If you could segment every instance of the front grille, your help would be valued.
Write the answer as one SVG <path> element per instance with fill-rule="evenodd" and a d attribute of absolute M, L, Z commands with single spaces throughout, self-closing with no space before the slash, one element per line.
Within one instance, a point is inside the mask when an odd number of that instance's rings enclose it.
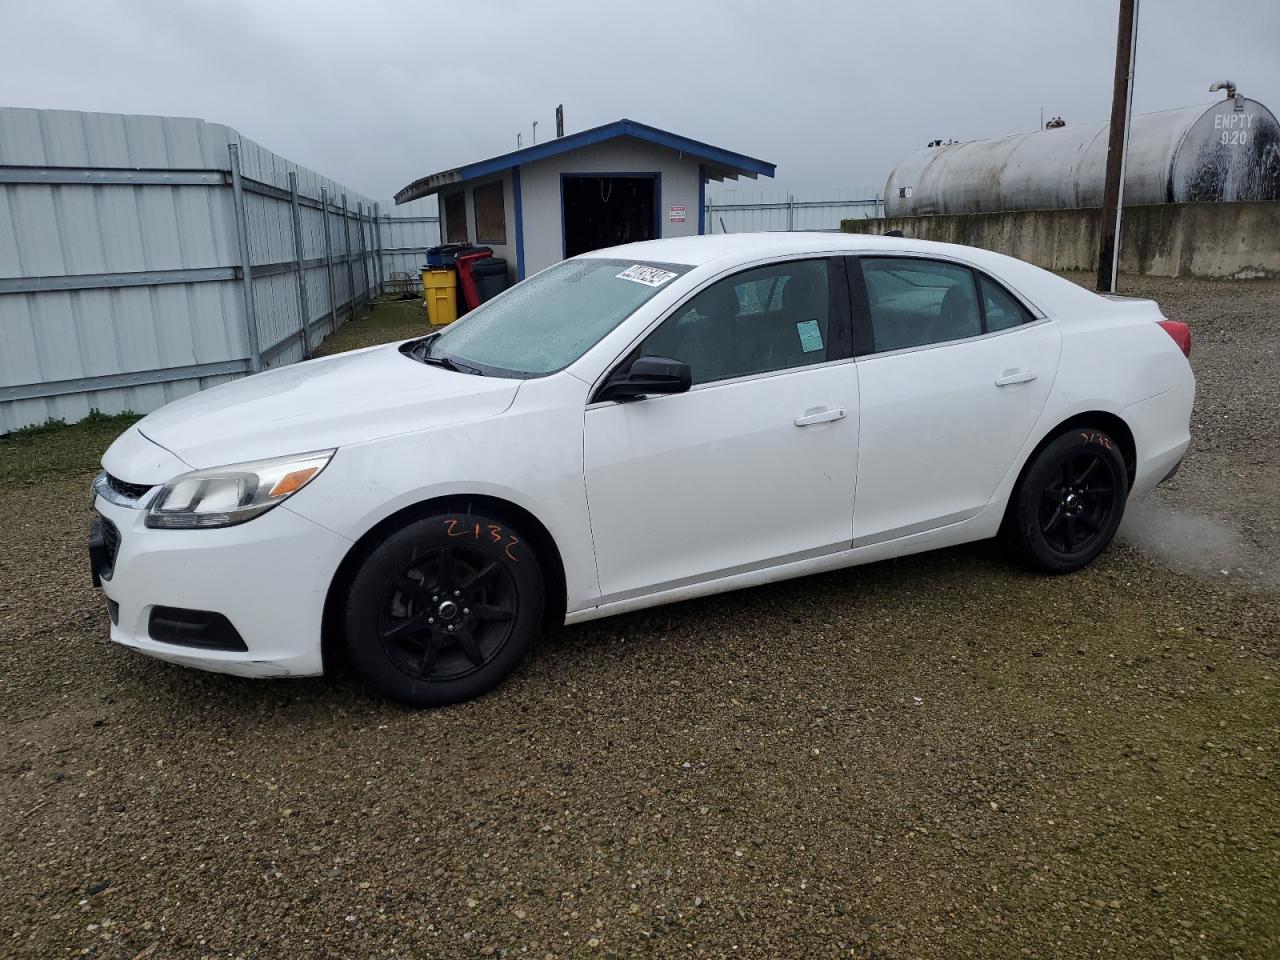
<path fill-rule="evenodd" d="M 151 489 L 151 485 L 129 483 L 108 473 L 106 473 L 106 482 L 109 487 L 123 498 L 134 500 L 138 499 Z"/>
<path fill-rule="evenodd" d="M 106 563 L 106 567 L 102 575 L 109 580 L 110 575 L 113 570 L 121 542 L 121 537 L 118 527 L 109 519 L 104 516 L 100 518 Z"/>

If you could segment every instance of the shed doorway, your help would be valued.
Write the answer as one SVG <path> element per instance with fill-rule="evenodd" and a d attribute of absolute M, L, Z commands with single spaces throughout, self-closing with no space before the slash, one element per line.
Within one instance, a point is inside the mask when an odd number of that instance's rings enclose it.
<path fill-rule="evenodd" d="M 565 258 L 594 250 L 625 243 L 658 238 L 658 176 L 654 174 L 629 174 L 625 175 L 562 175 L 562 210 Z"/>

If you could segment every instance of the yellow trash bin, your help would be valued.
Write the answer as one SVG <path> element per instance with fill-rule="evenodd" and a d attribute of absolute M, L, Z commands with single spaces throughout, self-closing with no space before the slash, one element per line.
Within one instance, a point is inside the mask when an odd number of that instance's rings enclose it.
<path fill-rule="evenodd" d="M 422 271 L 424 298 L 430 324 L 434 326 L 448 325 L 457 319 L 456 271 L 450 268 L 429 268 Z"/>

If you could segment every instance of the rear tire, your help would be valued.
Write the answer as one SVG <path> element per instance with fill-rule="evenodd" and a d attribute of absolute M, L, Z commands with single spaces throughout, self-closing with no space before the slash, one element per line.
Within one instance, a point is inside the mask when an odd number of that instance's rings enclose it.
<path fill-rule="evenodd" d="M 1118 442 L 1103 431 L 1084 426 L 1065 431 L 1041 450 L 1025 471 L 1011 499 L 1006 520 L 1006 538 L 1018 558 L 1032 569 L 1052 574 L 1070 573 L 1086 566 L 1108 547 L 1123 517 L 1128 491 L 1127 467 Z"/>
<path fill-rule="evenodd" d="M 345 642 L 351 667 L 369 688 L 380 695 L 413 707 L 434 706 L 464 701 L 486 693 L 511 673 L 526 656 L 540 631 L 545 597 L 543 580 L 537 558 L 521 532 L 503 520 L 475 513 L 445 513 L 416 520 L 391 534 L 373 548 L 353 577 L 344 613 Z"/>

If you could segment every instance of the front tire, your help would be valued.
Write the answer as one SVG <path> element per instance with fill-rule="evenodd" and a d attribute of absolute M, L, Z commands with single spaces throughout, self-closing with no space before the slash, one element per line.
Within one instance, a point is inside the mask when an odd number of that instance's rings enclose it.
<path fill-rule="evenodd" d="M 490 690 L 514 670 L 530 650 L 540 630 L 544 604 L 544 586 L 538 560 L 521 532 L 503 520 L 475 513 L 443 513 L 410 522 L 374 547 L 356 572 L 349 591 L 344 620 L 347 653 L 353 669 L 373 692 L 411 706 L 434 706 L 469 700 Z"/>
<path fill-rule="evenodd" d="M 1026 470 L 1011 498 L 1006 526 L 1007 540 L 1020 559 L 1034 570 L 1057 574 L 1072 572 L 1089 564 L 1109 545 L 1123 517 L 1128 491 L 1128 478 L 1125 460 L 1116 441 L 1107 433 L 1086 426 L 1067 430 L 1042 449 Z"/>

